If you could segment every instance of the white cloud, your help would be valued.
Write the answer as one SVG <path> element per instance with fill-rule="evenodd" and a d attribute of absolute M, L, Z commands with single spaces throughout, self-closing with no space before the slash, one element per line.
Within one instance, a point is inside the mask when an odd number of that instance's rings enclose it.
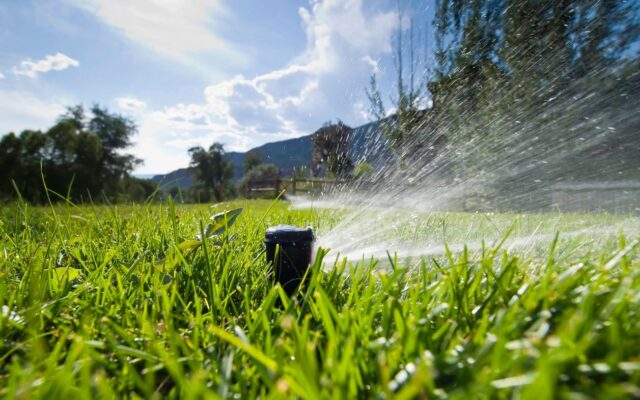
<path fill-rule="evenodd" d="M 36 61 L 32 61 L 28 59 L 21 62 L 19 66 L 13 68 L 13 73 L 17 75 L 23 75 L 32 78 L 36 78 L 38 74 L 47 72 L 52 70 L 59 71 L 64 70 L 70 67 L 77 67 L 81 64 L 76 60 L 64 54 L 58 52 L 53 55 L 48 55 L 43 59 Z"/>
<path fill-rule="evenodd" d="M 363 120 L 370 118 L 369 111 L 367 107 L 363 101 L 359 100 L 355 102 L 354 101 L 353 108 L 354 112 L 360 116 Z"/>
<path fill-rule="evenodd" d="M 362 58 L 362 60 L 371 66 L 372 72 L 374 74 L 378 74 L 380 73 L 380 69 L 378 60 L 375 60 L 368 55 L 367 55 Z"/>
<path fill-rule="evenodd" d="M 52 125 L 58 116 L 65 112 L 65 105 L 61 100 L 44 99 L 41 95 L 37 96 L 28 92 L 12 90 L 0 90 L 0 119 L 0 136 L 10 132 L 18 133 L 26 129 L 46 129 Z"/>
<path fill-rule="evenodd" d="M 133 112 L 137 112 L 145 109 L 147 104 L 143 101 L 133 97 L 119 97 L 114 99 L 119 108 L 124 109 L 122 110 Z"/>
<path fill-rule="evenodd" d="M 186 1 L 174 0 L 68 0 L 78 6 L 94 14 L 108 25 L 120 31 L 129 39 L 156 52 L 173 58 L 180 61 L 192 62 L 191 57 L 196 53 L 213 52 L 228 58 L 238 59 L 240 56 L 234 52 L 230 45 L 212 32 L 211 28 L 215 25 L 215 18 L 227 14 L 226 10 L 218 0 L 190 0 Z"/>
<path fill-rule="evenodd" d="M 226 151 L 242 150 L 250 148 L 255 144 L 250 137 L 257 132 L 247 133 L 242 126 L 227 115 L 224 109 L 217 109 L 213 106 L 208 104 L 179 104 L 160 110 L 147 112 L 138 120 L 139 132 L 135 139 L 134 153 L 146 161 L 137 173 L 151 173 L 166 172 L 187 166 L 188 162 L 187 152 L 190 147 L 199 146 L 207 147 L 216 140 L 225 144 Z"/>
<path fill-rule="evenodd" d="M 0 79 L 4 79 L 5 77 L 3 73 L 1 71 L 0 73 Z"/>
<path fill-rule="evenodd" d="M 187 150 L 192 145 L 208 146 L 214 141 L 222 141 L 228 150 L 245 150 L 265 142 L 295 137 L 312 132 L 326 120 L 338 117 L 351 124 L 367 122 L 362 99 L 371 73 L 378 70 L 376 59 L 391 52 L 390 38 L 397 25 L 396 13 L 390 12 L 366 13 L 361 0 L 326 0 L 322 2 L 313 2 L 310 9 L 303 8 L 299 10 L 307 40 L 306 48 L 286 66 L 251 78 L 240 75 L 204 88 L 205 102 L 196 104 L 180 104 L 147 114 L 141 123 L 136 151 L 146 162 L 140 173 L 167 171 L 188 165 Z"/>
<path fill-rule="evenodd" d="M 362 97 L 370 75 L 380 69 L 374 59 L 391 51 L 390 38 L 398 22 L 394 12 L 379 12 L 368 16 L 363 7 L 362 0 L 327 0 L 313 3 L 311 9 L 300 8 L 299 12 L 307 37 L 307 45 L 304 51 L 287 66 L 249 79 L 239 76 L 206 88 L 205 93 L 208 106 L 217 112 L 219 117 L 245 126 L 249 124 L 258 132 L 294 136 L 310 132 L 326 119 L 338 117 L 353 123 L 363 122 L 361 109 L 354 109 L 353 103 Z"/>

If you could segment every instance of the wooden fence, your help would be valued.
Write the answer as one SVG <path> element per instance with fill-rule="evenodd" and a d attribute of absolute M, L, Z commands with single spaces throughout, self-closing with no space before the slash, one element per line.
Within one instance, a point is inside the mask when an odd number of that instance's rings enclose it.
<path fill-rule="evenodd" d="M 274 197 L 284 190 L 286 194 L 292 195 L 309 194 L 320 194 L 334 189 L 340 185 L 346 184 L 352 182 L 344 180 L 324 178 L 282 178 L 281 179 L 254 181 L 249 182 L 247 188 L 247 194 L 249 198 L 264 197 Z"/>

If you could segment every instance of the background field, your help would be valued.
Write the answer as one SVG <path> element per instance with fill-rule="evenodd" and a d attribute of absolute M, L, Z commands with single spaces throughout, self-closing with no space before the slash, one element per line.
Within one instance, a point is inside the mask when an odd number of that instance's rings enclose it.
<path fill-rule="evenodd" d="M 161 205 L 34 208 L 19 204 L 0 210 L 0 397 L 92 398 L 101 397 L 269 397 L 338 398 L 355 397 L 406 398 L 423 397 L 548 398 L 552 397 L 593 398 L 640 397 L 640 265 L 637 217 L 602 214 L 419 214 L 400 227 L 388 223 L 404 211 L 371 212 L 371 236 L 359 237 L 349 228 L 349 209 L 320 208 L 293 210 L 284 202 L 228 202 L 213 207 Z M 290 299 L 273 283 L 263 253 L 264 228 L 281 223 L 315 227 L 322 243 L 334 239 L 352 243 L 352 253 L 379 243 L 390 244 L 391 252 L 377 259 L 362 256 L 349 261 L 319 249 L 309 286 Z M 214 213 L 243 206 L 245 211 L 223 236 L 199 246 L 193 240 Z M 417 249 L 426 243 L 435 247 L 427 256 L 394 257 L 393 246 L 404 243 Z M 380 241 L 385 238 L 397 238 L 394 243 Z"/>

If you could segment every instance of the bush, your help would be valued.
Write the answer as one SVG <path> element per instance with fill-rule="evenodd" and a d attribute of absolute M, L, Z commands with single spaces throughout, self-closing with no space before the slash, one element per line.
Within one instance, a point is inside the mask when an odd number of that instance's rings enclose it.
<path fill-rule="evenodd" d="M 366 162 L 361 162 L 355 167 L 354 172 L 354 176 L 359 179 L 368 177 L 372 175 L 374 171 L 373 166 L 370 164 Z"/>
<path fill-rule="evenodd" d="M 266 181 L 274 181 L 279 179 L 279 169 L 275 165 L 271 164 L 261 164 L 254 167 L 248 172 L 243 177 L 238 184 L 238 190 L 241 195 L 245 197 L 249 195 L 249 182 Z"/>

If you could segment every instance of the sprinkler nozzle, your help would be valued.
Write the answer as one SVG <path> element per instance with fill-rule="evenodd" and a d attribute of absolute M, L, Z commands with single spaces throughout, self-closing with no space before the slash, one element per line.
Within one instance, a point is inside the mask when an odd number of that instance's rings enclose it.
<path fill-rule="evenodd" d="M 265 237 L 266 253 L 267 261 L 272 264 L 276 281 L 280 283 L 283 288 L 288 295 L 293 294 L 299 286 L 312 260 L 313 244 L 315 238 L 311 227 L 301 228 L 285 225 L 280 225 L 266 229 Z"/>

